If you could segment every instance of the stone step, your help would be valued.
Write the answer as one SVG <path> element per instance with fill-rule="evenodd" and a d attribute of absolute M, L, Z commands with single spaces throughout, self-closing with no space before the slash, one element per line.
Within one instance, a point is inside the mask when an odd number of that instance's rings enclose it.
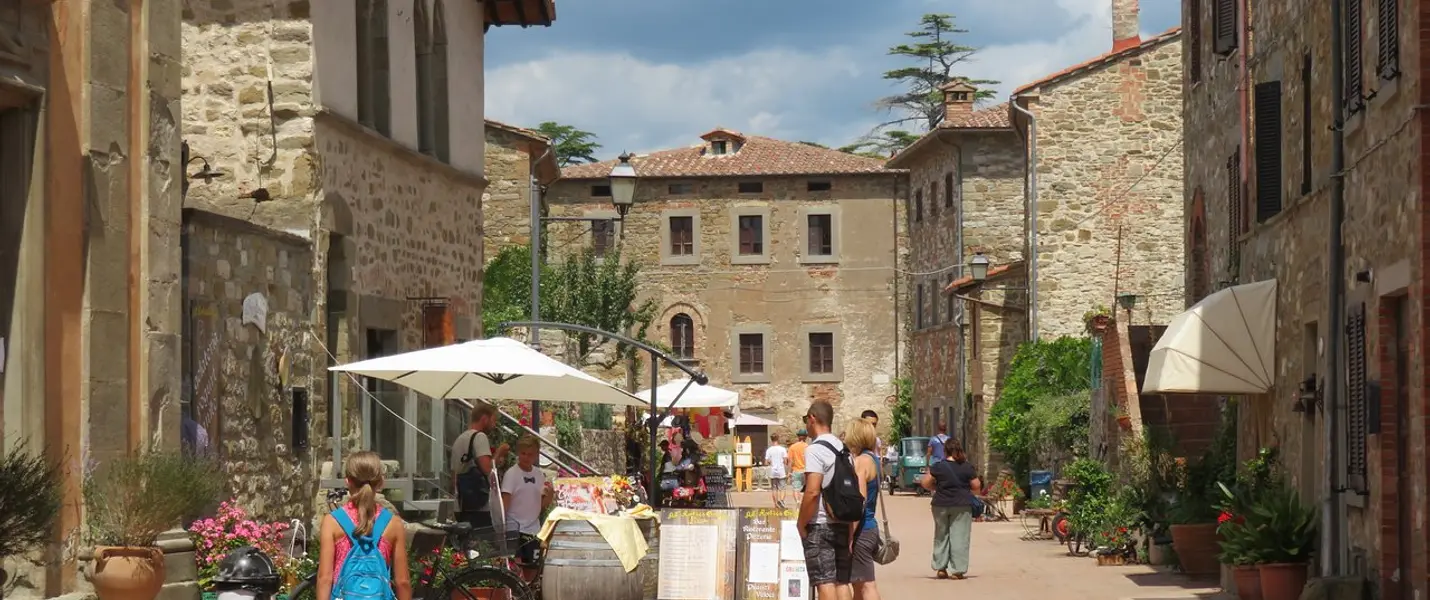
<path fill-rule="evenodd" d="M 190 581 L 185 582 L 170 583 L 163 586 L 156 600 L 200 600 L 201 595 L 196 582 Z"/>

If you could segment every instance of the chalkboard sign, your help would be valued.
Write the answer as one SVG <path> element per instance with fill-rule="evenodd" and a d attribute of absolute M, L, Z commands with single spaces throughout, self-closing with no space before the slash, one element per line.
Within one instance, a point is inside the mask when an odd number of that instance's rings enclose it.
<path fill-rule="evenodd" d="M 700 509 L 666 509 L 661 511 L 658 594 L 658 600 L 735 600 L 739 587 L 737 577 L 737 537 L 740 515 L 739 511 Z"/>
<path fill-rule="evenodd" d="M 748 508 L 740 510 L 738 547 L 739 551 L 739 580 L 746 581 L 739 600 L 806 600 L 810 596 L 803 567 L 804 559 L 802 544 L 796 528 L 797 511 L 792 508 Z"/>

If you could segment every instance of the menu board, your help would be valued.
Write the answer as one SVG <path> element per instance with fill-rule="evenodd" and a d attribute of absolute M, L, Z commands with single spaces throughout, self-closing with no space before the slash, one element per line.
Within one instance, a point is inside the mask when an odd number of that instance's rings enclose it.
<path fill-rule="evenodd" d="M 663 509 L 661 513 L 659 561 L 659 575 L 657 587 L 657 600 L 735 600 L 738 589 L 736 573 L 736 543 L 740 515 L 738 511 L 701 509 Z"/>
<path fill-rule="evenodd" d="M 741 508 L 738 535 L 739 579 L 746 582 L 739 597 L 742 600 L 807 600 L 810 596 L 805 575 L 803 548 L 796 526 L 797 512 L 795 508 Z"/>
<path fill-rule="evenodd" d="M 558 478 L 552 483 L 555 494 L 555 502 L 558 506 L 572 510 L 601 514 L 608 514 L 610 506 L 615 503 L 609 499 L 604 497 L 604 485 L 605 479 L 601 477 L 586 477 L 582 478 Z"/>

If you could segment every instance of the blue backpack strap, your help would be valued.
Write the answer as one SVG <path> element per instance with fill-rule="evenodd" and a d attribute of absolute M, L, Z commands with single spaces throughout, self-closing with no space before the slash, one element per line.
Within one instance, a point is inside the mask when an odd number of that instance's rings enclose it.
<path fill-rule="evenodd" d="M 356 529 L 356 525 L 347 514 L 344 509 L 340 508 L 330 514 L 338 524 L 348 538 L 355 546 L 357 542 Z"/>
<path fill-rule="evenodd" d="M 392 513 L 385 508 L 379 507 L 377 515 L 375 517 L 371 534 L 373 540 L 377 541 L 381 539 L 392 518 Z"/>

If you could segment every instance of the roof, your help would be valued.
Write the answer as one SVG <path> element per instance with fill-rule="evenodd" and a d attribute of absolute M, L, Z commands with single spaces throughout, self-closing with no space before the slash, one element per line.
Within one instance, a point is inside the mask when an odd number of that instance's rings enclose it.
<path fill-rule="evenodd" d="M 485 3 L 485 27 L 509 25 L 518 25 L 522 27 L 535 26 L 551 26 L 556 17 L 555 0 L 490 0 Z"/>
<path fill-rule="evenodd" d="M 709 140 L 722 137 L 727 137 L 742 141 L 746 139 L 745 135 L 730 129 L 722 127 L 716 127 L 716 128 L 702 135 L 701 139 L 709 141 Z"/>
<path fill-rule="evenodd" d="M 1176 26 L 1136 45 L 1125 48 L 1119 48 L 1084 62 L 1067 68 L 1030 83 L 1023 85 L 1013 92 L 1014 96 L 1020 95 L 1036 88 L 1054 83 L 1085 72 L 1117 61 L 1128 56 L 1133 55 L 1175 39 L 1181 35 L 1181 26 Z"/>
<path fill-rule="evenodd" d="M 1023 267 L 1025 261 L 1016 261 L 1008 264 L 994 266 L 989 268 L 985 281 L 995 279 Z M 947 294 L 956 293 L 973 286 L 981 282 L 976 282 L 970 274 L 950 282 L 944 289 L 942 293 Z"/>
<path fill-rule="evenodd" d="M 954 119 L 946 119 L 940 123 L 936 130 L 924 135 L 914 143 L 900 151 L 885 164 L 890 168 L 901 168 L 904 161 L 915 155 L 927 144 L 941 133 L 963 131 L 992 131 L 1011 130 L 1010 111 L 1008 103 L 1004 102 L 994 106 L 978 110 Z"/>
<path fill-rule="evenodd" d="M 748 134 L 738 152 L 719 156 L 707 156 L 704 144 L 659 151 L 633 157 L 631 163 L 640 177 L 722 177 L 788 175 L 844 175 L 892 173 L 884 165 L 884 161 L 799 142 L 792 142 Z M 563 179 L 606 179 L 618 160 L 609 161 L 571 166 L 562 170 Z"/>
<path fill-rule="evenodd" d="M 531 141 L 542 143 L 549 143 L 550 139 L 543 134 L 537 131 L 489 119 L 485 119 L 486 126 L 506 131 L 513 134 L 526 138 Z"/>

